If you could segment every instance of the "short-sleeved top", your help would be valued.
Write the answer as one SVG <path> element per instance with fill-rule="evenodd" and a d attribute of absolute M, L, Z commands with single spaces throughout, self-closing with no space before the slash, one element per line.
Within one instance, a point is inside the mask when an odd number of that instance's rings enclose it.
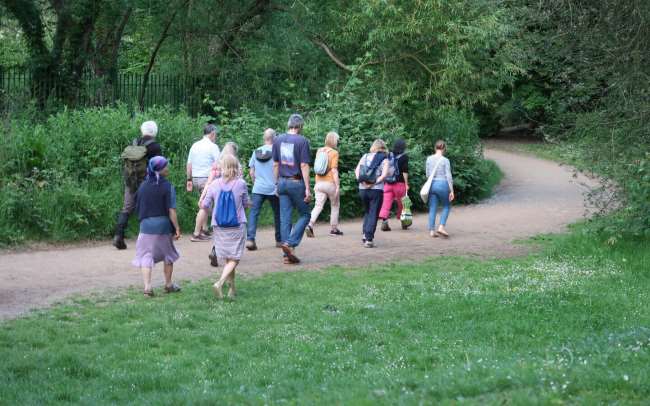
<path fill-rule="evenodd" d="M 273 161 L 279 163 L 279 177 L 298 177 L 302 178 L 301 164 L 311 164 L 310 149 L 310 145 L 308 140 L 304 136 L 296 134 L 281 134 L 276 140 L 273 145 Z"/>
<path fill-rule="evenodd" d="M 192 165 L 192 177 L 208 177 L 213 164 L 219 160 L 220 154 L 220 148 L 205 135 L 202 139 L 194 143 L 190 149 L 187 162 L 187 163 Z"/>
<path fill-rule="evenodd" d="M 405 181 L 403 173 L 409 173 L 409 158 L 407 154 L 404 154 L 398 158 L 397 161 L 397 166 L 399 170 L 399 173 L 397 177 L 397 182 L 400 183 L 404 183 Z"/>
<path fill-rule="evenodd" d="M 242 224 L 247 222 L 245 209 L 248 205 L 248 192 L 246 183 L 240 178 L 226 182 L 222 177 L 212 182 L 202 203 L 203 208 L 207 210 L 215 203 L 214 206 L 211 225 L 213 226 L 217 226 L 216 220 L 217 218 L 217 211 L 219 208 L 217 204 L 221 191 L 224 190 L 228 191 L 232 190 L 234 197 L 239 222 Z"/>
<path fill-rule="evenodd" d="M 316 182 L 334 182 L 334 178 L 332 173 L 332 169 L 338 169 L 339 159 L 339 152 L 332 148 L 328 147 L 323 148 L 327 150 L 328 158 L 328 172 L 324 175 L 316 175 Z"/>
<path fill-rule="evenodd" d="M 363 155 L 359 162 L 359 165 L 366 165 L 366 166 L 370 165 L 375 157 L 376 153 L 368 153 Z M 359 183 L 359 190 L 367 190 L 371 189 L 378 190 L 383 190 L 384 186 L 384 181 L 373 184 L 369 188 L 363 183 Z M 378 177 L 381 176 L 383 169 L 384 165 L 386 165 L 388 161 L 386 157 L 376 168 L 375 170 Z"/>
<path fill-rule="evenodd" d="M 264 195 L 274 195 L 276 191 L 275 179 L 273 171 L 273 160 L 271 159 L 264 162 L 260 161 L 256 158 L 255 152 L 254 150 L 249 162 L 249 168 L 254 169 L 255 171 L 255 181 L 252 189 L 252 193 Z M 265 152 L 272 152 L 272 145 L 264 145 L 257 149 L 259 149 Z"/>
<path fill-rule="evenodd" d="M 169 216 L 169 209 L 176 209 L 176 195 L 174 187 L 162 175 L 156 183 L 156 179 L 149 179 L 141 184 L 136 194 L 136 209 L 140 222 L 140 233 L 162 235 L 174 233 L 174 229 Z"/>

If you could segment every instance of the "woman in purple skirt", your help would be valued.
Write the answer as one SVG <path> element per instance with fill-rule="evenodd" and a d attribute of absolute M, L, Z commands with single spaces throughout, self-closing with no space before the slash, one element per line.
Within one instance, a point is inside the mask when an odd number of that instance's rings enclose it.
<path fill-rule="evenodd" d="M 219 299 L 223 297 L 222 288 L 225 281 L 229 282 L 228 296 L 232 298 L 236 295 L 235 284 L 235 270 L 243 254 L 246 238 L 247 222 L 245 208 L 249 207 L 249 202 L 246 182 L 242 180 L 240 171 L 241 165 L 235 156 L 230 154 L 222 154 L 220 161 L 221 177 L 211 183 L 202 202 L 204 208 L 208 210 L 214 204 L 214 210 L 212 219 L 214 246 L 217 257 L 226 261 L 220 278 L 213 286 L 215 294 Z M 231 216 L 227 224 L 219 224 L 224 218 L 224 212 L 229 210 Z M 221 205 L 226 204 L 227 208 Z"/>
<path fill-rule="evenodd" d="M 169 172 L 167 159 L 161 156 L 155 156 L 149 160 L 146 179 L 139 188 L 136 195 L 136 210 L 140 223 L 140 230 L 136 245 L 136 257 L 132 262 L 133 266 L 140 268 L 143 274 L 144 288 L 144 295 L 148 297 L 154 297 L 151 281 L 152 267 L 159 262 L 164 261 L 164 268 L 165 286 L 163 290 L 167 293 L 178 292 L 182 289 L 172 281 L 173 263 L 179 259 L 179 254 L 174 245 L 173 241 L 179 239 L 181 234 L 176 212 L 176 198 L 175 189 L 166 178 Z"/>

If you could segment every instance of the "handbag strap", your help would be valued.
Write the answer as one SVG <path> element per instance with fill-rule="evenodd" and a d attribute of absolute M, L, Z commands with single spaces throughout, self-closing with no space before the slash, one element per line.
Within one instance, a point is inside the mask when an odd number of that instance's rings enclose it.
<path fill-rule="evenodd" d="M 437 169 L 442 161 L 442 159 L 438 159 L 438 160 L 435 165 L 433 169 L 429 178 L 430 178 L 432 182 L 433 178 L 434 177 L 437 170 Z"/>

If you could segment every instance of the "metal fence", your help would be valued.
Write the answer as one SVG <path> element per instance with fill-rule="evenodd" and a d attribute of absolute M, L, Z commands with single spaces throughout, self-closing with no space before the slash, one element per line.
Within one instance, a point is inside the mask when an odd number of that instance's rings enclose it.
<path fill-rule="evenodd" d="M 49 78 L 36 84 L 30 71 L 16 68 L 4 69 L 0 68 L 0 112 L 20 105 L 37 98 L 37 89 L 47 89 L 46 103 L 53 106 L 66 106 L 75 108 L 84 107 L 113 105 L 120 102 L 137 108 L 144 75 L 128 73 L 119 73 L 113 84 L 108 84 L 106 80 L 89 73 L 84 74 L 76 88 L 63 90 L 64 83 L 60 83 L 54 78 Z M 205 91 L 209 90 L 213 87 L 208 77 L 197 77 L 152 73 L 149 77 L 145 92 L 144 107 L 161 106 L 183 107 L 193 114 L 200 112 Z"/>

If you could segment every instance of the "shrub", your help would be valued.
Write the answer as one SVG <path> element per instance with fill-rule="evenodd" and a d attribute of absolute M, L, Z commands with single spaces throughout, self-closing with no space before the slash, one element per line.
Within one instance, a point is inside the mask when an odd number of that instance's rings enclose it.
<path fill-rule="evenodd" d="M 5 122 L 2 135 L 6 148 L 0 151 L 0 244 L 13 244 L 26 240 L 71 240 L 104 238 L 112 233 L 116 215 L 122 206 L 121 150 L 139 134 L 139 124 L 153 118 L 159 125 L 158 139 L 165 155 L 170 161 L 170 181 L 176 186 L 179 218 L 182 230 L 187 231 L 193 226 L 196 209 L 196 195 L 184 192 L 185 166 L 189 147 L 201 137 L 203 125 L 212 117 L 194 117 L 165 108 L 152 109 L 144 113 L 131 113 L 124 105 L 113 108 L 93 108 L 81 110 L 64 110 L 39 123 L 24 119 L 15 119 Z M 374 139 L 382 138 L 390 145 L 399 137 L 407 139 L 411 161 L 410 180 L 414 202 L 424 178 L 425 151 L 430 151 L 436 137 L 420 134 L 409 134 L 387 101 L 375 95 L 361 97 L 354 90 L 362 85 L 359 81 L 305 110 L 305 135 L 310 139 L 314 155 L 329 130 L 336 130 L 341 134 L 340 153 L 341 157 L 342 215 L 348 217 L 360 214 L 354 170 L 359 159 L 369 148 Z M 477 137 L 477 124 L 470 114 L 450 109 L 439 110 L 433 133 L 447 139 L 460 201 L 470 202 L 477 199 L 487 178 Z M 263 129 L 274 126 L 280 133 L 285 128 L 289 111 L 264 111 L 257 113 L 243 107 L 235 115 L 219 109 L 219 123 L 222 129 L 219 144 L 232 140 L 239 144 L 242 164 L 246 167 L 253 150 L 261 143 Z M 137 232 L 137 221 L 131 221 L 130 232 Z"/>

